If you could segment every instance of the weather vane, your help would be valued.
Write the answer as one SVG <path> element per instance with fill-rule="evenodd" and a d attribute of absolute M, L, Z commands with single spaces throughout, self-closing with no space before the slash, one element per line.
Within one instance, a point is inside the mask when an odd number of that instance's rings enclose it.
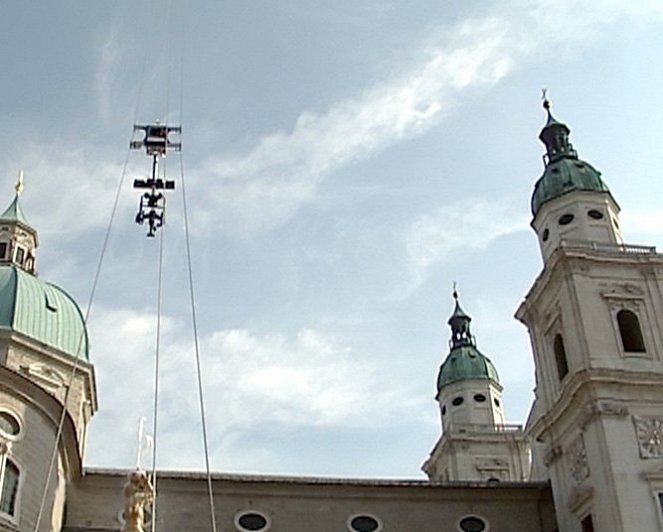
<path fill-rule="evenodd" d="M 542 90 L 542 94 L 541 98 L 543 103 L 543 107 L 547 110 L 549 110 L 551 106 L 551 103 L 547 95 L 547 88 L 543 88 Z"/>

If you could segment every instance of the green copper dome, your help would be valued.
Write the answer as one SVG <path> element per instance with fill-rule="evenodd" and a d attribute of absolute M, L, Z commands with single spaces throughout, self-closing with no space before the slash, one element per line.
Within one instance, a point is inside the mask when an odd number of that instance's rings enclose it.
<path fill-rule="evenodd" d="M 499 379 L 497 371 L 493 363 L 476 348 L 476 342 L 474 337 L 470 332 L 471 317 L 464 312 L 458 301 L 458 295 L 454 290 L 455 307 L 454 311 L 448 322 L 452 329 L 451 350 L 440 368 L 437 385 L 438 393 L 444 387 L 457 381 L 480 379 L 487 379 L 499 384 Z"/>
<path fill-rule="evenodd" d="M 439 392 L 444 387 L 455 382 L 466 380 L 487 379 L 499 384 L 499 377 L 496 369 L 493 363 L 473 346 L 461 346 L 463 347 L 453 348 L 442 365 L 438 377 L 437 387 Z"/>
<path fill-rule="evenodd" d="M 606 184 L 602 181 L 600 172 L 591 165 L 581 160 L 577 158 L 561 158 L 547 165 L 542 176 L 536 183 L 531 202 L 532 214 L 535 216 L 543 204 L 570 192 L 578 190 L 610 193 L 609 189 Z"/>
<path fill-rule="evenodd" d="M 545 100 L 544 107 L 548 114 L 548 119 L 538 138 L 546 145 L 547 153 L 545 157 L 546 167 L 542 176 L 536 183 L 531 201 L 532 214 L 536 216 L 542 205 L 565 194 L 575 191 L 589 191 L 610 193 L 606 184 L 602 181 L 600 172 L 586 162 L 579 159 L 577 153 L 568 139 L 570 131 L 566 124 L 557 121 L 551 114 L 549 101 Z"/>
<path fill-rule="evenodd" d="M 70 356 L 88 359 L 88 338 L 83 316 L 76 302 L 63 290 L 52 284 L 43 282 L 33 275 L 13 265 L 0 265 L 0 329 L 8 329 L 19 333 Z"/>

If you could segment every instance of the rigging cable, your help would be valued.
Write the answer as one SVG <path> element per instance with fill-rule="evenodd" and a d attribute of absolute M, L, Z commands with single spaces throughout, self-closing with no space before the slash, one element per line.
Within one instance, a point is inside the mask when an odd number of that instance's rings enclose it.
<path fill-rule="evenodd" d="M 112 227 L 118 207 L 120 194 L 125 177 L 129 158 L 129 148 L 126 154 L 109 221 L 106 230 L 89 297 L 83 323 L 83 329 L 80 335 L 75 358 L 65 388 L 62 409 L 51 454 L 48 471 L 42 492 L 41 500 L 34 531 L 37 532 L 43 515 L 48 488 L 53 474 L 58 449 L 67 413 L 67 405 L 76 373 L 79 367 L 83 343 L 87 336 L 86 331 L 104 259 L 110 238 Z"/>
<path fill-rule="evenodd" d="M 186 253 L 190 298 L 192 324 L 197 375 L 198 393 L 204 449 L 207 483 L 210 511 L 212 531 L 217 532 L 212 481 L 210 465 L 207 430 L 200 357 L 194 288 L 190 242 L 190 234 L 189 230 L 183 158 L 180 153 L 180 172 L 183 206 L 185 234 Z"/>
<path fill-rule="evenodd" d="M 42 492 L 39 509 L 35 523 L 34 532 L 38 532 L 44 511 L 49 484 L 52 478 L 58 450 L 67 413 L 67 404 L 75 376 L 79 366 L 82 345 L 87 335 L 87 326 L 91 312 L 94 299 L 104 260 L 110 239 L 113 225 L 118 208 L 121 191 L 125 180 L 131 150 L 128 146 L 125 156 L 108 223 L 106 229 L 89 296 L 83 321 L 84 326 L 79 339 L 75 359 L 65 386 L 65 391 L 60 418 L 58 424 L 50 459 L 47 473 Z M 146 46 L 134 110 L 134 123 L 136 122 L 141 103 L 146 74 L 148 53 Z"/>
<path fill-rule="evenodd" d="M 154 383 L 153 417 L 152 450 L 152 475 L 151 479 L 153 492 L 151 531 L 155 532 L 156 528 L 157 508 L 157 501 L 156 497 L 157 489 L 157 474 L 156 467 L 158 415 L 159 381 L 159 372 L 161 325 L 162 287 L 163 270 L 164 238 L 165 229 L 163 226 L 160 231 L 159 246 L 159 250 L 157 300 L 157 314 L 156 329 L 155 352 Z M 164 180 L 165 178 L 165 168 L 164 170 Z"/>

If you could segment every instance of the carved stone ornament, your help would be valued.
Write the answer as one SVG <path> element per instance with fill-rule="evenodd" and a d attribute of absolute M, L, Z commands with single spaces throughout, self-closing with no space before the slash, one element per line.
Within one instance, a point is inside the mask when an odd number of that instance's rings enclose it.
<path fill-rule="evenodd" d="M 476 469 L 480 471 L 485 470 L 504 470 L 509 468 L 508 461 L 502 458 L 476 458 L 475 465 Z"/>
<path fill-rule="evenodd" d="M 578 484 L 589 477 L 590 471 L 583 437 L 580 435 L 571 445 L 568 450 L 571 461 L 571 475 Z"/>
<path fill-rule="evenodd" d="M 602 400 L 586 405 L 581 420 L 581 425 L 583 429 L 596 417 L 624 417 L 628 415 L 629 411 L 627 406 L 623 403 L 612 401 Z"/>
<path fill-rule="evenodd" d="M 641 287 L 633 283 L 623 282 L 625 283 L 611 283 L 606 286 L 604 285 L 600 285 L 602 289 L 601 292 L 602 297 L 607 299 L 630 300 L 628 299 L 635 300 L 643 299 L 644 291 Z"/>
<path fill-rule="evenodd" d="M 548 467 L 563 455 L 562 450 L 560 446 L 555 445 L 547 449 L 544 456 L 544 464 Z"/>
<path fill-rule="evenodd" d="M 639 448 L 640 458 L 645 459 L 659 458 L 663 457 L 663 418 L 645 418 L 637 416 L 633 416 L 633 421 Z"/>

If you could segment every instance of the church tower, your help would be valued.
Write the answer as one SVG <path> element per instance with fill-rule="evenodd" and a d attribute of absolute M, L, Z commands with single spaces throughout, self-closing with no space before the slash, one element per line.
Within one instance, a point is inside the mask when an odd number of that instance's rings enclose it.
<path fill-rule="evenodd" d="M 515 315 L 529 330 L 536 369 L 535 401 L 527 426 L 533 441 L 534 477 L 547 477 L 551 480 L 560 530 L 572 532 L 602 531 L 663 530 L 663 258 L 654 248 L 625 244 L 619 224 L 619 207 L 597 170 L 579 158 L 569 141 L 569 128 L 552 117 L 549 101 L 544 102 L 548 120 L 539 136 L 546 148 L 544 175 L 536 183 L 532 199 L 532 226 L 537 235 L 545 266 Z"/>
<path fill-rule="evenodd" d="M 450 352 L 440 368 L 437 385 L 437 399 L 440 409 L 442 429 L 442 435 L 422 468 L 432 481 L 486 481 L 490 482 L 526 480 L 529 474 L 529 448 L 520 425 L 506 425 L 502 401 L 502 390 L 496 369 L 492 362 L 477 349 L 475 339 L 470 330 L 471 319 L 460 306 L 457 293 L 454 289 L 455 308 L 448 322 L 451 328 Z"/>
<path fill-rule="evenodd" d="M 27 221 L 19 201 L 23 181 L 19 178 L 14 199 L 0 217 L 0 530 L 34 530 L 38 522 L 40 531 L 60 530 L 63 518 L 66 483 L 81 474 L 88 422 L 97 408 L 96 388 L 93 368 L 88 359 L 88 337 L 83 317 L 75 301 L 60 288 L 37 278 L 35 259 L 38 242 L 37 232 Z"/>

